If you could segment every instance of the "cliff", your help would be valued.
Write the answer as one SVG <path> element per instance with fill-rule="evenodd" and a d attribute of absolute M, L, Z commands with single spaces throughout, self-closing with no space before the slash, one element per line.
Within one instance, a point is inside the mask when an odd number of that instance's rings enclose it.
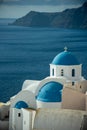
<path fill-rule="evenodd" d="M 67 9 L 62 12 L 50 13 L 37 12 L 33 11 L 30 12 L 26 15 L 25 16 L 18 19 L 14 22 L 13 21 L 12 25 L 22 26 L 35 27 L 51 27 L 66 28 L 78 28 L 87 29 L 87 2 L 85 2 L 81 7 L 72 9 Z"/>
<path fill-rule="evenodd" d="M 5 103 L 1 103 L 0 101 L 0 130 L 9 130 L 9 112 L 10 106 L 10 102 Z"/>

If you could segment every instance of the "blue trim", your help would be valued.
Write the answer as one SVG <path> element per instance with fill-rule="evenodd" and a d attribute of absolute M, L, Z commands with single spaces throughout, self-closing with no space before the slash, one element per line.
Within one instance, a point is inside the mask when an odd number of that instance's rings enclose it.
<path fill-rule="evenodd" d="M 63 51 L 65 52 L 62 52 L 55 57 L 52 62 L 52 64 L 57 65 L 79 65 L 80 64 L 74 55 L 71 54 L 71 52 Z"/>
<path fill-rule="evenodd" d="M 26 102 L 22 101 L 18 101 L 15 105 L 14 107 L 18 109 L 24 108 L 28 108 L 28 106 Z"/>
<path fill-rule="evenodd" d="M 52 81 L 47 83 L 43 86 L 42 87 L 39 92 L 36 98 L 38 101 L 47 102 L 61 102 L 62 100 L 62 91 L 61 90 L 63 89 L 63 85 L 57 82 Z"/>

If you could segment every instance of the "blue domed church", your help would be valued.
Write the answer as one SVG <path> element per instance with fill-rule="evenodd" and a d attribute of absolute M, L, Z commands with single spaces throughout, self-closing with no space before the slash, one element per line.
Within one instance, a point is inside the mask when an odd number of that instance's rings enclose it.
<path fill-rule="evenodd" d="M 58 77 L 56 78 L 61 79 L 66 82 L 72 82 L 74 85 L 74 82 L 85 79 L 82 77 L 82 66 L 76 58 L 72 53 L 67 51 L 67 48 L 65 48 L 65 51 L 60 53 L 55 57 L 50 65 L 50 76 L 53 77 Z"/>
<path fill-rule="evenodd" d="M 65 47 L 64 51 L 60 53 L 56 56 L 54 58 L 50 64 L 50 76 L 49 76 L 42 80 L 28 80 L 24 81 L 22 88 L 22 89 L 18 94 L 11 98 L 10 118 L 10 130 L 19 130 L 25 129 L 28 130 L 29 130 L 28 127 L 27 128 L 25 124 L 24 127 L 24 129 L 23 128 L 23 126 L 22 126 L 18 124 L 23 124 L 23 121 L 26 120 L 25 122 L 28 123 L 30 119 L 31 116 L 29 115 L 28 116 L 26 115 L 31 113 L 28 113 L 24 110 L 32 109 L 36 110 L 37 109 L 49 108 L 49 109 L 53 108 L 65 109 L 63 108 L 71 109 L 83 109 L 83 102 L 81 105 L 81 100 L 83 99 L 80 99 L 82 95 L 79 95 L 85 93 L 87 90 L 87 85 L 86 87 L 87 82 L 82 75 L 82 64 L 80 64 L 78 60 L 72 53 L 67 50 L 67 47 Z M 80 102 L 80 106 L 79 104 Z M 79 105 L 79 108 L 78 107 Z"/>

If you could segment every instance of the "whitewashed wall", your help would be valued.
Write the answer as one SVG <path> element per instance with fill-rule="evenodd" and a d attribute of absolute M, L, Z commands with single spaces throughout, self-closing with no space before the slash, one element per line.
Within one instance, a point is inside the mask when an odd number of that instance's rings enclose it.
<path fill-rule="evenodd" d="M 70 110 L 58 109 L 48 109 L 44 108 L 46 109 L 39 109 L 36 113 L 35 119 L 34 126 L 33 130 L 80 130 L 81 125 L 83 120 L 83 116 L 86 115 L 87 115 L 87 112 L 81 111 Z"/>
<path fill-rule="evenodd" d="M 50 64 L 50 76 L 53 77 L 52 74 L 52 70 L 54 67 L 54 77 L 60 77 L 61 75 L 61 69 L 65 70 L 64 71 L 64 77 L 66 77 L 68 81 L 69 80 L 73 80 L 71 81 L 77 80 L 81 80 L 82 78 L 82 65 L 78 65 L 68 66 L 60 65 L 56 65 Z M 72 69 L 75 69 L 75 77 L 72 77 Z"/>
<path fill-rule="evenodd" d="M 21 91 L 17 94 L 15 98 L 11 99 L 11 108 L 14 108 L 15 104 L 19 101 L 23 101 L 27 103 L 28 104 L 30 108 L 32 108 L 36 109 L 36 102 L 35 95 L 31 92 L 27 90 L 22 90 L 24 91 Z"/>
<path fill-rule="evenodd" d="M 32 130 L 32 111 L 29 111 L 25 109 L 22 109 L 23 115 L 23 123 L 21 125 L 23 124 L 23 130 Z"/>
<path fill-rule="evenodd" d="M 76 91 L 70 88 L 64 88 L 62 94 L 62 108 L 65 109 L 69 109 L 80 110 L 84 110 L 85 112 L 86 108 L 85 110 L 86 105 L 85 107 L 86 102 L 86 98 L 85 94 L 78 91 Z"/>
<path fill-rule="evenodd" d="M 87 111 L 70 110 L 68 109 L 51 109 L 53 108 L 49 109 L 45 108 L 43 110 L 43 108 L 41 109 L 37 109 L 36 112 L 32 110 L 33 111 L 29 110 L 28 111 L 21 109 L 23 110 L 18 110 L 14 109 L 14 113 L 12 118 L 9 119 L 13 120 L 9 122 L 13 124 L 10 124 L 9 130 L 25 130 L 25 128 L 27 128 L 26 130 L 28 129 L 29 130 L 80 130 L 82 122 L 83 122 L 83 116 L 86 115 L 87 115 Z M 21 119 L 19 121 L 19 117 L 18 119 L 17 115 L 19 112 L 23 115 Z M 28 125 L 24 126 L 23 125 L 24 122 L 29 123 Z M 33 118 L 33 114 L 34 112 L 34 116 Z M 28 116 L 30 117 L 27 117 Z"/>
<path fill-rule="evenodd" d="M 9 125 L 9 130 L 23 130 L 23 124 L 22 126 L 23 122 L 23 114 L 21 109 L 15 109 L 17 108 L 12 109 L 11 107 L 10 112 Z M 21 116 L 19 117 L 18 115 L 20 112 Z"/>

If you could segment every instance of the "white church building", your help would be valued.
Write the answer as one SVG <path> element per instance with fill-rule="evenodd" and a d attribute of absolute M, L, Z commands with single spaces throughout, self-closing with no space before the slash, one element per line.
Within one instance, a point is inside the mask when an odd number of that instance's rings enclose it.
<path fill-rule="evenodd" d="M 38 81 L 40 80 L 28 80 L 24 81 L 22 88 L 22 90 L 16 95 L 11 98 L 10 116 L 9 123 L 9 130 L 34 130 L 34 123 L 35 115 L 36 111 L 43 110 L 46 112 L 46 110 L 49 111 L 53 110 L 52 111 L 52 112 L 62 109 L 81 110 L 85 111 L 87 110 L 87 106 L 86 102 L 87 98 L 86 94 L 87 88 L 87 82 L 82 75 L 82 66 L 73 54 L 66 49 L 68 48 L 65 48 L 65 50 L 57 55 L 53 60 L 51 64 L 50 65 L 50 76 L 45 78 L 45 79 Z M 79 130 L 79 128 L 74 129 L 74 127 L 70 129 L 73 130 Z M 41 121 L 43 117 L 43 113 L 40 118 Z"/>

